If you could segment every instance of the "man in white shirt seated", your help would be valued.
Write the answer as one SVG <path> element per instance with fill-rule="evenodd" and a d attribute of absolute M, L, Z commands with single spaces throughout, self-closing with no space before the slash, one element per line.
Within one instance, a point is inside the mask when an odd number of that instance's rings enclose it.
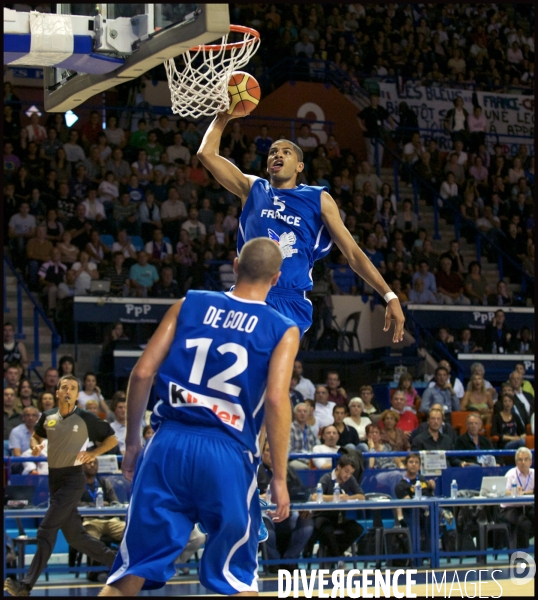
<path fill-rule="evenodd" d="M 335 405 L 335 402 L 329 401 L 329 391 L 325 385 L 318 385 L 315 389 L 314 399 L 316 403 L 314 412 L 314 416 L 321 429 L 334 422 L 333 413 L 333 409 Z"/>
<path fill-rule="evenodd" d="M 506 480 L 506 495 L 511 496 L 512 484 L 516 484 L 517 496 L 530 495 L 534 495 L 534 490 L 535 470 L 531 468 L 532 460 L 532 453 L 527 447 L 517 449 L 515 457 L 516 467 L 512 468 L 505 474 Z M 534 529 L 534 505 L 501 504 L 500 516 L 500 520 L 509 524 L 515 529 L 517 537 L 517 548 L 527 548 L 529 545 L 529 539 Z"/>
<path fill-rule="evenodd" d="M 9 436 L 9 446 L 12 456 L 21 456 L 26 450 L 30 449 L 30 439 L 32 436 L 34 431 L 34 427 L 40 417 L 40 413 L 38 409 L 32 406 L 28 406 L 23 410 L 22 417 L 23 423 L 13 428 Z"/>
<path fill-rule="evenodd" d="M 329 453 L 336 454 L 339 452 L 338 439 L 339 441 L 339 433 L 334 425 L 328 425 L 323 430 L 321 436 L 324 443 L 322 444 L 315 445 L 312 450 L 313 454 Z M 316 468 L 321 469 L 332 469 L 332 459 L 328 457 L 321 457 L 319 458 L 314 458 L 313 461 Z"/>
<path fill-rule="evenodd" d="M 295 385 L 295 390 L 301 393 L 304 399 L 314 399 L 315 387 L 312 381 L 308 379 L 303 376 L 303 363 L 299 360 L 294 360 L 294 371 L 300 375 L 300 379 L 296 386 Z"/>

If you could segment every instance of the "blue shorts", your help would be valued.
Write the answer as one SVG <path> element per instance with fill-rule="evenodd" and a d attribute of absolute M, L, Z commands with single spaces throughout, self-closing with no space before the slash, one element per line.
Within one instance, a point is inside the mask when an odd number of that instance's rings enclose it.
<path fill-rule="evenodd" d="M 258 591 L 258 534 L 261 518 L 257 489 L 257 461 L 250 452 L 225 433 L 213 428 L 196 428 L 174 421 L 168 420 L 163 422 L 146 447 L 137 464 L 124 537 L 107 582 L 111 584 L 127 575 L 135 575 L 146 579 L 143 589 L 156 589 L 163 586 L 175 573 L 174 561 L 186 546 L 195 523 L 199 522 L 208 533 L 200 567 L 200 582 L 214 592 L 226 595 Z"/>
<path fill-rule="evenodd" d="M 310 327 L 312 323 L 312 316 L 313 310 L 311 301 L 306 297 L 304 292 L 296 290 L 288 290 L 272 287 L 270 290 L 266 300 L 267 304 L 271 306 L 281 314 L 289 318 L 296 323 L 299 328 L 302 337 Z"/>

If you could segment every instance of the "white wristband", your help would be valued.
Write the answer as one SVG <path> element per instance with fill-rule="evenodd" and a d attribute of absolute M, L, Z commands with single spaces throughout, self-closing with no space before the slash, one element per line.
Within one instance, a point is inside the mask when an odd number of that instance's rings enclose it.
<path fill-rule="evenodd" d="M 389 292 L 384 295 L 384 299 L 387 304 L 393 299 L 397 299 L 398 297 L 393 291 Z"/>

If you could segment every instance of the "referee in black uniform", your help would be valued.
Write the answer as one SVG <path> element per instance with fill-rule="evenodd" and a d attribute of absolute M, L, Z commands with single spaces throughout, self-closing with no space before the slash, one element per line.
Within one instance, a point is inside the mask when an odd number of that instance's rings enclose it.
<path fill-rule="evenodd" d="M 61 378 L 58 384 L 56 393 L 59 403 L 59 407 L 44 412 L 36 425 L 30 443 L 34 457 L 40 454 L 44 440 L 48 438 L 48 452 L 50 505 L 39 527 L 37 534 L 37 550 L 26 576 L 20 582 L 7 578 L 4 584 L 4 590 L 15 596 L 28 596 L 35 583 L 46 566 L 55 545 L 58 529 L 62 530 L 68 543 L 77 550 L 111 568 L 116 554 L 99 540 L 91 536 L 85 531 L 77 506 L 85 488 L 86 479 L 81 464 L 89 462 L 117 445 L 117 440 L 110 425 L 89 411 L 82 410 L 76 406 L 79 389 L 78 379 L 70 374 Z M 99 446 L 88 452 L 84 450 L 90 442 L 102 442 Z"/>

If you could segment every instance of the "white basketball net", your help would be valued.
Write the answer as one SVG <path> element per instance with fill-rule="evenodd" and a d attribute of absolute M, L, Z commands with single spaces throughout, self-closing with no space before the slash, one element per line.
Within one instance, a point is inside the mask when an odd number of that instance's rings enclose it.
<path fill-rule="evenodd" d="M 259 47 L 260 39 L 250 31 L 241 31 L 243 38 L 242 42 L 228 44 L 228 34 L 224 35 L 220 44 L 208 46 L 199 46 L 191 49 L 182 55 L 185 67 L 179 72 L 174 59 L 164 62 L 171 94 L 172 112 L 183 117 L 191 117 L 212 116 L 229 108 L 228 83 L 233 72 L 246 65 Z M 233 32 L 235 26 L 230 26 Z"/>

